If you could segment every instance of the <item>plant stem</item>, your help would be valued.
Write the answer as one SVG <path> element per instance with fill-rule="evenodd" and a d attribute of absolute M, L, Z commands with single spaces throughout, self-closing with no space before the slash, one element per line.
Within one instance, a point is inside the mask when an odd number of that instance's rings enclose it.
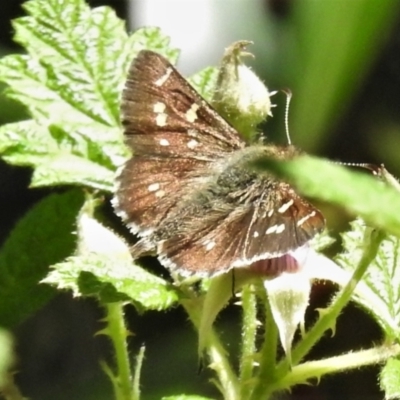
<path fill-rule="evenodd" d="M 214 330 L 211 331 L 209 338 L 209 342 L 207 348 L 207 352 L 211 360 L 211 368 L 215 370 L 219 379 L 220 384 L 223 391 L 224 400 L 242 400 L 240 394 L 239 383 L 237 378 L 231 367 L 231 366 L 226 356 L 225 357 L 226 352 Z"/>
<path fill-rule="evenodd" d="M 210 367 L 216 371 L 224 400 L 242 400 L 240 396 L 239 382 L 230 364 L 226 355 L 227 353 L 213 329 L 211 327 L 209 334 L 207 335 L 206 350 L 211 361 Z M 185 309 L 194 326 L 199 330 L 203 302 L 197 298 L 194 299 L 182 301 L 182 305 Z"/>
<path fill-rule="evenodd" d="M 253 285 L 246 285 L 242 291 L 243 324 L 242 337 L 242 350 L 240 366 L 240 387 L 241 399 L 248 399 L 252 391 L 254 385 L 250 384 L 250 381 L 252 377 L 254 362 L 255 361 L 256 347 L 257 317 L 257 303 Z"/>
<path fill-rule="evenodd" d="M 275 369 L 275 373 L 271 381 L 271 375 L 266 373 L 263 380 L 267 380 L 264 385 L 258 384 L 253 396 L 253 400 L 260 399 L 268 399 L 272 394 L 278 390 L 288 389 L 294 385 L 303 382 L 312 377 L 319 377 L 325 374 L 358 367 L 360 365 L 372 364 L 382 359 L 382 353 L 376 352 L 374 348 L 365 353 L 359 352 L 358 355 L 363 358 L 360 360 L 350 354 L 329 359 L 306 363 L 288 370 L 287 360 L 282 360 Z M 306 334 L 296 347 L 292 350 L 292 359 L 293 365 L 298 364 L 303 357 L 307 354 L 312 347 L 321 337 L 326 330 L 334 326 L 335 322 L 341 311 L 348 303 L 357 284 L 361 279 L 369 265 L 376 256 L 380 245 L 385 236 L 381 231 L 377 231 L 373 236 L 366 237 L 363 254 L 359 263 L 350 280 L 338 295 L 332 305 L 322 313 L 320 318 L 317 322 Z"/>
<path fill-rule="evenodd" d="M 140 399 L 140 383 L 141 369 L 143 364 L 145 348 L 146 347 L 142 346 L 141 347 L 137 356 L 136 357 L 136 363 L 134 373 L 132 389 L 133 387 L 133 394 L 132 398 L 138 400 Z"/>
<path fill-rule="evenodd" d="M 338 295 L 332 305 L 322 313 L 320 318 L 316 323 L 306 334 L 296 347 L 292 350 L 292 359 L 294 365 L 299 363 L 302 358 L 306 355 L 313 346 L 322 336 L 326 330 L 334 326 L 337 318 L 342 310 L 350 300 L 353 292 L 357 284 L 361 279 L 370 263 L 371 263 L 376 256 L 380 245 L 385 236 L 381 231 L 377 231 L 364 246 L 364 252 L 359 263 L 350 280 Z M 277 371 L 278 375 L 286 373 L 286 364 L 282 361 L 278 367 Z"/>
<path fill-rule="evenodd" d="M 133 396 L 132 389 L 132 382 L 131 371 L 129 362 L 129 358 L 126 340 L 128 332 L 125 326 L 123 307 L 122 302 L 106 303 L 106 305 L 108 326 L 106 328 L 106 332 L 110 337 L 114 347 L 116 359 L 116 375 L 113 381 L 115 395 L 117 400 L 138 400 Z"/>
<path fill-rule="evenodd" d="M 267 400 L 270 396 L 265 394 L 271 383 L 274 379 L 276 363 L 278 340 L 278 330 L 274 321 L 266 292 L 263 286 L 260 286 L 259 295 L 264 305 L 265 313 L 265 326 L 264 341 L 260 353 L 260 368 L 257 376 L 257 380 L 251 399 L 254 400 L 262 399 Z"/>
<path fill-rule="evenodd" d="M 399 356 L 400 352 L 400 345 L 396 344 L 389 346 L 385 345 L 366 350 L 353 352 L 342 355 L 316 361 L 312 361 L 304 363 L 295 367 L 280 380 L 272 383 L 270 389 L 271 393 L 291 387 L 297 384 L 304 383 L 311 378 L 318 378 L 323 375 L 335 373 L 358 368 L 369 365 L 378 364 L 383 362 L 389 358 Z"/>

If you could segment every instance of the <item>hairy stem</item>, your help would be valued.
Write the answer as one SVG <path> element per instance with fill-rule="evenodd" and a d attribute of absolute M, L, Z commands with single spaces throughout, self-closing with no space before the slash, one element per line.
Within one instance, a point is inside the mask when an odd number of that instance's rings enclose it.
<path fill-rule="evenodd" d="M 126 340 L 128 332 L 125 326 L 123 307 L 123 304 L 119 302 L 107 303 L 106 308 L 107 314 L 106 318 L 108 325 L 105 330 L 104 333 L 108 334 L 111 339 L 115 351 L 116 363 L 116 373 L 112 381 L 114 388 L 115 395 L 117 400 L 137 400 L 132 393 L 132 379 L 129 361 L 129 357 Z"/>

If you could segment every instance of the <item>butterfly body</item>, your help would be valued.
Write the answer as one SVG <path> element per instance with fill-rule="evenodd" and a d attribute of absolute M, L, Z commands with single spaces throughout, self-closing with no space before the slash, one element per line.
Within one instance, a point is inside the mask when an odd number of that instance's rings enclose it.
<path fill-rule="evenodd" d="M 250 165 L 252 161 L 264 155 L 278 159 L 291 159 L 300 153 L 292 146 L 256 145 L 248 146 L 235 129 L 231 126 L 203 99 L 193 89 L 168 61 L 158 54 L 143 50 L 131 66 L 122 100 L 122 120 L 125 131 L 125 141 L 135 154 L 126 164 L 117 178 L 119 184 L 114 203 L 116 210 L 125 219 L 132 230 L 142 238 L 132 249 L 134 258 L 153 251 L 166 266 L 184 273 L 203 276 L 221 273 L 235 267 L 244 267 L 260 260 L 279 257 L 303 245 L 324 227 L 324 220 L 320 212 L 298 195 L 290 185 L 275 178 L 270 174 L 257 171 Z"/>

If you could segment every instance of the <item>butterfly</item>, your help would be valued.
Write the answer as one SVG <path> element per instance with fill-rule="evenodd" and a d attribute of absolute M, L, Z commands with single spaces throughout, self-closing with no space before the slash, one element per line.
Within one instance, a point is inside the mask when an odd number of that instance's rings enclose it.
<path fill-rule="evenodd" d="M 261 156 L 267 156 L 276 159 L 290 159 L 300 155 L 299 151 L 292 145 L 282 146 L 254 144 L 249 146 L 238 132 L 203 99 L 166 58 L 154 51 L 142 50 L 131 64 L 122 96 L 121 110 L 125 144 L 131 149 L 133 155 L 120 170 L 116 179 L 117 187 L 113 201 L 114 208 L 133 232 L 142 239 L 132 247 L 132 254 L 135 259 L 147 254 L 156 254 L 163 265 L 186 275 L 211 276 L 265 261 L 264 268 L 281 271 L 289 270 L 293 267 L 286 261 L 285 255 L 303 246 L 325 227 L 325 220 L 320 211 L 296 193 L 292 186 L 268 173 L 251 168 L 251 161 Z"/>

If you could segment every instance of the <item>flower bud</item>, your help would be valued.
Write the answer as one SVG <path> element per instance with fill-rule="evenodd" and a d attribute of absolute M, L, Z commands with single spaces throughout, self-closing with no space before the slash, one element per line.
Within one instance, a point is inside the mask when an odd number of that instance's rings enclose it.
<path fill-rule="evenodd" d="M 223 57 L 213 98 L 212 103 L 219 113 L 225 118 L 243 135 L 246 140 L 251 141 L 256 133 L 256 126 L 265 119 L 268 115 L 272 115 L 270 96 L 275 94 L 268 91 L 268 89 L 251 69 L 243 64 L 241 60 L 242 56 L 252 56 L 252 54 L 244 51 L 247 45 L 252 42 L 247 41 L 237 41 L 227 48 Z"/>

